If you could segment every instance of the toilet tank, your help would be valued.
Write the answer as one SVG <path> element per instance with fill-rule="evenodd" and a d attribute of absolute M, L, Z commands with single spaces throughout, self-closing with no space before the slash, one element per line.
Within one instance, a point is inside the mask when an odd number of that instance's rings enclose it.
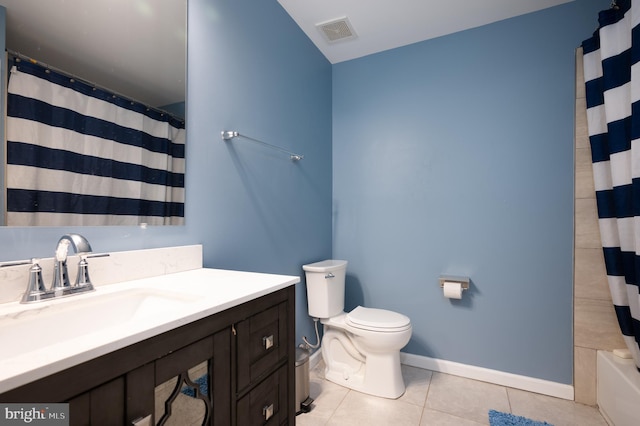
<path fill-rule="evenodd" d="M 305 272 L 307 289 L 308 309 L 309 315 L 314 318 L 329 318 L 341 313 L 344 309 L 345 280 L 347 261 L 343 260 L 327 260 L 302 266 Z"/>

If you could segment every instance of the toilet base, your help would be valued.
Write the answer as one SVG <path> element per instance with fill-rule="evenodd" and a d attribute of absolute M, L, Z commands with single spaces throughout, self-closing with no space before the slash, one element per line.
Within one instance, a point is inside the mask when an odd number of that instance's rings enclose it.
<path fill-rule="evenodd" d="M 323 337 L 321 350 L 325 364 L 325 378 L 334 383 L 360 392 L 379 397 L 397 399 L 405 393 L 405 387 L 401 372 L 399 351 L 381 354 L 372 353 L 365 355 L 358 353 L 356 357 L 352 356 L 355 348 L 349 338 L 343 333 L 328 329 Z"/>

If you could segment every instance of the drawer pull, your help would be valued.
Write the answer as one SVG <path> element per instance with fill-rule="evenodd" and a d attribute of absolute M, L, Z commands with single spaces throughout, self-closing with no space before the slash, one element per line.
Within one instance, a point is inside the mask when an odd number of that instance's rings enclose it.
<path fill-rule="evenodd" d="M 270 405 L 263 407 L 263 412 L 264 420 L 266 421 L 270 419 L 273 416 L 274 412 L 274 406 L 275 405 L 271 404 Z"/>
<path fill-rule="evenodd" d="M 268 336 L 264 336 L 263 339 L 263 345 L 265 350 L 267 350 L 274 346 L 274 336 L 272 335 Z"/>

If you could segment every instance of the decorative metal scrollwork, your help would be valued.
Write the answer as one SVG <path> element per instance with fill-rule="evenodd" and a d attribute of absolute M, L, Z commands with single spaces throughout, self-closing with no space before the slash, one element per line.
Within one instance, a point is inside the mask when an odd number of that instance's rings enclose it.
<path fill-rule="evenodd" d="M 157 423 L 159 426 L 165 425 L 172 415 L 172 407 L 177 398 L 182 394 L 200 400 L 204 403 L 205 407 L 204 417 L 202 421 L 202 426 L 209 424 L 211 415 L 212 405 L 212 398 L 209 391 L 209 385 L 208 374 L 201 377 L 193 382 L 186 370 L 178 375 L 175 386 L 171 394 L 164 403 L 165 408 L 164 413 Z"/>

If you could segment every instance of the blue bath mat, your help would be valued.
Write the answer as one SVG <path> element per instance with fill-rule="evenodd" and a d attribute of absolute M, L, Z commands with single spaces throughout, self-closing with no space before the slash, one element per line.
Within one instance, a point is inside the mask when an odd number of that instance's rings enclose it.
<path fill-rule="evenodd" d="M 554 426 L 546 422 L 540 422 L 529 419 L 521 416 L 517 416 L 509 413 L 505 413 L 493 410 L 489 410 L 489 421 L 491 426 L 544 426 L 542 425 Z"/>

